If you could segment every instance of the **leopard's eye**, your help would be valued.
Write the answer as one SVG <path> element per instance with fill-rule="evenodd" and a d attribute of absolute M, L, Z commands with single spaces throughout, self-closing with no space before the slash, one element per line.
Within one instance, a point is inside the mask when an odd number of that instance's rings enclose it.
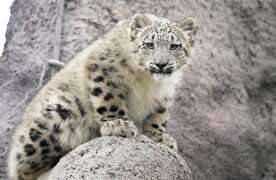
<path fill-rule="evenodd" d="M 147 48 L 152 49 L 154 48 L 154 44 L 152 43 L 146 43 Z"/>
<path fill-rule="evenodd" d="M 181 44 L 171 44 L 170 46 L 170 50 L 175 50 L 180 47 L 181 47 Z"/>

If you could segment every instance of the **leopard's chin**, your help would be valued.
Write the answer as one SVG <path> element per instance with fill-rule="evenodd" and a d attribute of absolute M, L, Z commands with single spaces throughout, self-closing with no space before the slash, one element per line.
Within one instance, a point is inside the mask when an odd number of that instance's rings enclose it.
<path fill-rule="evenodd" d="M 165 80 L 170 77 L 170 75 L 173 73 L 152 73 L 153 78 L 157 81 L 161 81 Z"/>

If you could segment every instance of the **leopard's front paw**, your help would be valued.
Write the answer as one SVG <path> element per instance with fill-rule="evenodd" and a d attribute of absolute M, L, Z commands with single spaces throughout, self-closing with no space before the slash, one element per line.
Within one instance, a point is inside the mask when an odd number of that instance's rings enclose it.
<path fill-rule="evenodd" d="M 162 138 L 160 142 L 160 143 L 165 145 L 174 150 L 177 151 L 177 144 L 173 137 L 171 135 L 167 134 L 164 133 L 162 136 Z"/>
<path fill-rule="evenodd" d="M 136 137 L 138 134 L 138 129 L 132 121 L 125 121 L 121 119 L 115 119 L 117 120 L 109 121 L 105 122 L 100 129 L 100 132 L 102 136 L 114 136 L 131 137 Z"/>
<path fill-rule="evenodd" d="M 177 144 L 173 137 L 170 135 L 169 134 L 158 131 L 153 131 L 149 132 L 146 132 L 145 135 L 146 135 L 155 142 L 158 143 L 165 145 L 174 150 L 177 151 Z"/>

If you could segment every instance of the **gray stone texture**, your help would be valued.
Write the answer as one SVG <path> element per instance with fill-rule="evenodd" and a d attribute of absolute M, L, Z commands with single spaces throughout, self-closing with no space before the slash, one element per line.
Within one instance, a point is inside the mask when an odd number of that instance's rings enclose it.
<path fill-rule="evenodd" d="M 53 170 L 51 173 L 49 180 L 75 180 L 79 179 L 108 180 L 154 180 L 152 179 L 161 180 L 191 180 L 191 173 L 184 160 L 172 150 L 165 146 L 164 145 L 160 146 L 155 143 L 144 136 L 141 136 L 135 139 L 129 139 L 117 137 L 101 137 L 79 146 L 74 150 L 63 158 L 61 160 Z"/>

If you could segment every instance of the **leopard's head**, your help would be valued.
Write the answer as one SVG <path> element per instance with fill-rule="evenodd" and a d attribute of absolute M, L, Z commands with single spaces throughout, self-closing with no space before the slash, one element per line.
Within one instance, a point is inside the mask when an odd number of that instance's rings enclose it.
<path fill-rule="evenodd" d="M 162 79 L 169 76 L 178 70 L 186 64 L 190 56 L 191 52 L 191 48 L 193 47 L 196 33 L 198 29 L 194 20 L 192 17 L 187 17 L 182 20 L 176 22 L 172 22 L 167 19 L 162 18 L 158 18 L 152 15 L 137 14 L 132 17 L 130 24 L 130 35 L 131 41 L 134 41 L 136 45 L 138 56 L 138 63 L 141 68 L 146 71 L 152 74 L 156 79 Z"/>

